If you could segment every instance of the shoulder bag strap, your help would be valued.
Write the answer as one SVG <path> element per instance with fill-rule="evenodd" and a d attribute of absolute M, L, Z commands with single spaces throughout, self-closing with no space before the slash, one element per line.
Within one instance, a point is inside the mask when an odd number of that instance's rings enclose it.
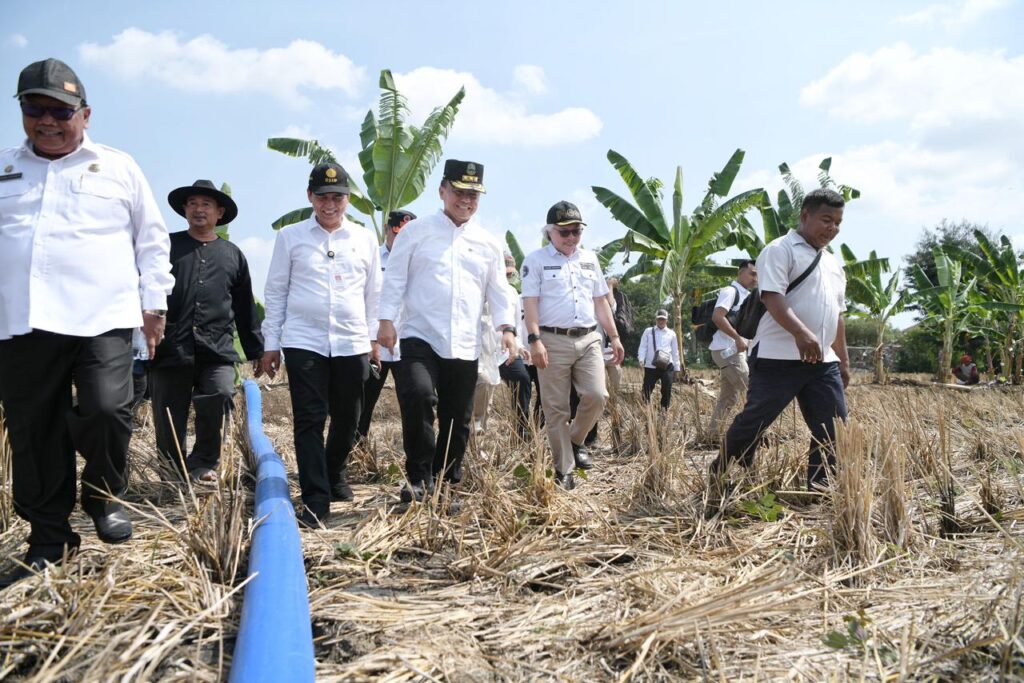
<path fill-rule="evenodd" d="M 789 284 L 786 291 L 787 295 L 789 293 L 802 283 L 814 270 L 820 261 L 823 250 L 819 250 L 812 262 L 804 272 L 797 278 Z"/>

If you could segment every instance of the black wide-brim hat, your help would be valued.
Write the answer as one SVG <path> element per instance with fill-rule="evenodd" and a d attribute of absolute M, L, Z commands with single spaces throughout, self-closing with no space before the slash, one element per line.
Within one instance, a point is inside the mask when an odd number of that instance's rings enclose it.
<path fill-rule="evenodd" d="M 225 209 L 224 214 L 216 225 L 221 226 L 229 223 L 237 217 L 238 211 L 237 205 L 230 196 L 220 190 L 209 180 L 201 179 L 195 181 L 192 185 L 181 187 L 171 191 L 168 196 L 168 201 L 174 211 L 185 218 L 184 206 L 190 196 L 201 195 L 213 198 L 219 205 Z"/>

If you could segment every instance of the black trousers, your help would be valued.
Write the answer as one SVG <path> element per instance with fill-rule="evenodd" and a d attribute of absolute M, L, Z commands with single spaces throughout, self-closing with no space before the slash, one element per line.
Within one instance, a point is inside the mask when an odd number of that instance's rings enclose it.
<path fill-rule="evenodd" d="M 449 482 L 458 483 L 462 476 L 462 462 L 468 440 L 477 375 L 477 361 L 440 358 L 426 342 L 417 338 L 401 338 L 402 359 L 395 372 L 396 388 L 401 411 L 407 476 L 410 482 L 430 482 L 432 477 L 442 475 Z M 435 409 L 439 428 L 436 434 L 434 429 Z"/>
<path fill-rule="evenodd" d="M 528 424 L 531 394 L 531 378 L 525 364 L 521 358 L 517 358 L 509 365 L 502 364 L 498 365 L 499 374 L 502 380 L 509 384 L 513 391 L 513 401 L 515 413 L 517 417 L 517 432 L 520 438 L 526 440 L 528 433 Z"/>
<path fill-rule="evenodd" d="M 394 373 L 397 362 L 388 362 L 382 361 L 379 377 L 375 377 L 371 371 L 363 387 L 363 406 L 357 429 L 359 436 L 365 438 L 368 434 L 373 412 L 389 372 Z"/>
<path fill-rule="evenodd" d="M 730 459 L 739 459 L 745 467 L 750 466 L 763 433 L 795 397 L 812 436 L 808 456 L 807 485 L 809 489 L 827 478 L 826 468 L 834 465 L 835 418 L 846 420 L 847 414 L 845 394 L 838 363 L 810 364 L 797 361 L 752 358 L 750 362 L 750 380 L 745 407 L 735 418 L 726 434 L 722 450 L 712 466 L 712 472 L 724 472 Z"/>
<path fill-rule="evenodd" d="M 525 365 L 533 388 L 533 401 L 532 417 L 535 426 L 538 430 L 544 426 L 539 378 L 538 371 L 535 365 Z"/>
<path fill-rule="evenodd" d="M 662 371 L 655 368 L 644 368 L 644 376 L 642 388 L 642 394 L 645 401 L 649 402 L 656 382 L 661 382 L 661 408 L 668 409 L 671 399 L 671 392 L 674 376 L 674 366 L 670 365 Z"/>
<path fill-rule="evenodd" d="M 223 426 L 233 406 L 232 399 L 235 392 L 235 369 L 233 364 L 220 362 L 204 362 L 197 360 L 194 364 L 176 367 L 157 367 L 150 370 L 150 388 L 158 451 L 180 471 L 182 458 L 187 472 L 199 469 L 216 469 L 219 462 L 223 436 Z M 195 442 L 191 454 L 186 451 L 186 437 L 190 403 L 195 406 Z"/>
<path fill-rule="evenodd" d="M 0 342 L 0 390 L 12 452 L 13 495 L 15 511 L 31 525 L 28 542 L 32 552 L 48 557 L 58 556 L 64 546 L 77 547 L 81 541 L 68 522 L 76 497 L 76 449 L 86 461 L 82 476 L 81 505 L 88 514 L 103 511 L 105 494 L 122 495 L 126 485 L 125 470 L 131 431 L 132 368 L 131 329 L 109 331 L 94 337 L 78 337 L 36 330 Z M 72 405 L 72 384 L 78 404 Z"/>
<path fill-rule="evenodd" d="M 364 384 L 369 374 L 368 353 L 351 356 L 327 357 L 304 349 L 284 348 L 284 354 L 292 403 L 295 447 L 302 501 L 309 510 L 319 517 L 324 517 L 329 510 L 331 485 L 345 476 L 348 458 L 355 440 L 357 425 L 362 409 Z M 324 429 L 328 414 L 331 419 L 325 447 Z"/>

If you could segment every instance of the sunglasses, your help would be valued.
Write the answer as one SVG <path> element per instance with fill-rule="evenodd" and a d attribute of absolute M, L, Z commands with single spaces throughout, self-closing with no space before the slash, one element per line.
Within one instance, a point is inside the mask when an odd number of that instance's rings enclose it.
<path fill-rule="evenodd" d="M 560 228 L 556 230 L 562 238 L 567 238 L 571 236 L 579 237 L 582 233 L 582 228 L 564 229 Z"/>
<path fill-rule="evenodd" d="M 20 105 L 22 113 L 27 117 L 36 119 L 41 118 L 48 113 L 54 120 L 61 121 L 69 121 L 82 107 L 46 107 L 23 102 Z"/>

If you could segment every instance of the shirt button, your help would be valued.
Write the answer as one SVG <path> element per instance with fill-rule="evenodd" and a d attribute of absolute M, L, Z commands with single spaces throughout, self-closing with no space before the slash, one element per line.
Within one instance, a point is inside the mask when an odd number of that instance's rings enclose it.
<path fill-rule="evenodd" d="M 200 279 L 198 282 L 198 284 L 202 285 L 203 284 L 203 280 Z"/>

